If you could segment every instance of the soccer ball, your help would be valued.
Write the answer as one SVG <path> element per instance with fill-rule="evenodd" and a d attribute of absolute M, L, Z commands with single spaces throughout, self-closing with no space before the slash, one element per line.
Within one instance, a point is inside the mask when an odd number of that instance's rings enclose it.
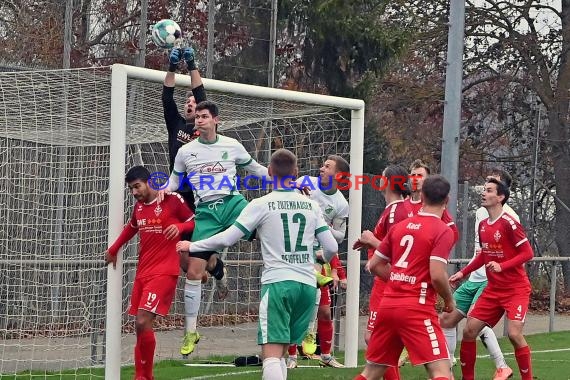
<path fill-rule="evenodd" d="M 163 19 L 153 26 L 151 37 L 153 42 L 160 48 L 169 49 L 173 48 L 176 44 L 181 38 L 182 34 L 181 29 L 178 24 L 174 21 L 169 19 Z"/>

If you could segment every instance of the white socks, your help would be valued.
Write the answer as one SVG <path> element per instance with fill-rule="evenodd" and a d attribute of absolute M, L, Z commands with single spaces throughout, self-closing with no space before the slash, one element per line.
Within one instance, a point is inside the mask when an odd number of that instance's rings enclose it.
<path fill-rule="evenodd" d="M 287 367 L 285 358 L 281 358 L 280 360 L 282 375 L 284 380 L 288 379 L 287 378 Z"/>
<path fill-rule="evenodd" d="M 452 328 L 442 328 L 442 329 L 444 333 L 450 357 L 450 365 L 452 368 L 453 364 L 454 353 L 456 349 L 457 339 L 457 332 L 456 327 Z"/>
<path fill-rule="evenodd" d="M 285 369 L 285 377 L 282 375 L 284 374 L 282 366 L 282 360 L 284 364 L 284 360 L 279 358 L 274 357 L 270 357 L 263 360 L 263 367 L 262 380 L 286 380 L 286 366 Z"/>
<path fill-rule="evenodd" d="M 508 367 L 504 359 L 504 357 L 499 345 L 495 334 L 493 330 L 489 327 L 485 326 L 480 333 L 480 337 L 487 349 L 489 353 L 491 358 L 495 361 L 496 368 L 504 368 Z"/>
<path fill-rule="evenodd" d="M 185 317 L 186 324 L 185 325 L 186 332 L 195 332 L 197 328 L 197 319 L 201 301 L 201 280 L 193 280 L 185 279 L 184 295 Z"/>
<path fill-rule="evenodd" d="M 318 287 L 316 293 L 316 302 L 314 308 L 312 317 L 309 323 L 308 332 L 314 333 L 315 331 L 315 326 L 319 307 L 320 301 L 321 291 Z"/>

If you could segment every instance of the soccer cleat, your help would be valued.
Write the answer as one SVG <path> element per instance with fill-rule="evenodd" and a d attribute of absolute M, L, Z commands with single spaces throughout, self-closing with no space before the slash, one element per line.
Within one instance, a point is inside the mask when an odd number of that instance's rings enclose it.
<path fill-rule="evenodd" d="M 197 343 L 198 343 L 200 339 L 200 335 L 196 332 L 187 332 L 184 337 L 183 340 L 183 344 L 180 350 L 180 352 L 183 356 L 187 356 L 193 352 Z"/>
<path fill-rule="evenodd" d="M 287 358 L 286 363 L 287 370 L 288 369 L 292 369 L 297 368 L 298 364 L 297 363 L 297 359 L 289 358 Z"/>
<path fill-rule="evenodd" d="M 331 356 L 329 359 L 321 359 L 319 363 L 321 367 L 344 368 L 345 367 L 344 365 L 338 362 L 335 358 Z"/>
<path fill-rule="evenodd" d="M 317 346 L 316 338 L 314 333 L 310 332 L 308 333 L 307 333 L 303 341 L 302 342 L 302 349 L 304 354 L 307 355 L 312 355 L 316 352 Z"/>
<path fill-rule="evenodd" d="M 318 287 L 323 287 L 328 285 L 332 283 L 335 280 L 331 277 L 325 276 L 323 275 L 319 272 L 315 271 L 317 282 Z"/>
<path fill-rule="evenodd" d="M 498 368 L 495 373 L 493 379 L 494 380 L 505 380 L 513 376 L 513 370 L 509 367 L 505 367 L 507 368 Z"/>

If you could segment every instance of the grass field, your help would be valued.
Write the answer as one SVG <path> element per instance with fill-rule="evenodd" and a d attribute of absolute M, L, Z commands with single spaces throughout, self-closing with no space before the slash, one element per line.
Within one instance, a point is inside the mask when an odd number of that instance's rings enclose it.
<path fill-rule="evenodd" d="M 544 380 L 570 380 L 570 331 L 554 333 L 530 335 L 527 339 L 533 351 L 533 370 L 535 379 Z M 261 367 L 223 367 L 212 365 L 195 367 L 184 365 L 188 362 L 169 360 L 155 364 L 155 380 L 175 380 L 226 379 L 241 380 L 261 378 Z M 359 354 L 359 368 L 351 369 L 310 368 L 319 364 L 315 361 L 299 361 L 301 368 L 288 371 L 288 379 L 295 380 L 309 379 L 330 380 L 351 379 L 360 372 L 364 363 L 363 352 Z M 46 377 L 45 373 L 38 374 L 0 375 L 1 379 L 9 380 L 38 379 L 43 378 L 67 380 L 76 378 L 85 379 L 103 377 L 103 369 L 86 369 L 81 376 L 60 374 Z M 494 371 L 494 366 L 489 357 L 477 359 L 477 379 L 486 380 L 491 379 Z M 401 369 L 402 378 L 406 380 L 426 380 L 427 376 L 423 367 L 412 367 L 408 364 Z M 515 375 L 512 379 L 520 379 L 514 356 L 512 347 L 506 338 L 501 338 L 500 343 L 508 363 L 514 371 Z M 134 367 L 124 367 L 120 378 L 125 379 L 132 379 L 134 375 Z M 234 358 L 212 357 L 209 362 L 230 362 Z M 478 348 L 480 355 L 486 355 L 485 349 L 479 341 Z M 460 369 L 457 365 L 454 370 L 456 379 L 460 379 Z M 188 363 L 205 363 L 197 359 Z"/>

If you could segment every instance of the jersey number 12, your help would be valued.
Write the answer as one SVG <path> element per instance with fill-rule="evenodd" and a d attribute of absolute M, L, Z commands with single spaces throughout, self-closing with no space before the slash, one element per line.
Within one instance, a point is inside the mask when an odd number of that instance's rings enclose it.
<path fill-rule="evenodd" d="M 295 213 L 292 217 L 292 223 L 298 224 L 297 235 L 294 252 L 304 252 L 308 251 L 307 246 L 302 244 L 302 240 L 304 235 L 306 223 L 306 219 L 304 215 L 300 213 Z M 290 227 L 289 216 L 287 213 L 280 213 L 283 225 L 284 236 L 285 252 L 292 252 L 291 247 Z"/>

